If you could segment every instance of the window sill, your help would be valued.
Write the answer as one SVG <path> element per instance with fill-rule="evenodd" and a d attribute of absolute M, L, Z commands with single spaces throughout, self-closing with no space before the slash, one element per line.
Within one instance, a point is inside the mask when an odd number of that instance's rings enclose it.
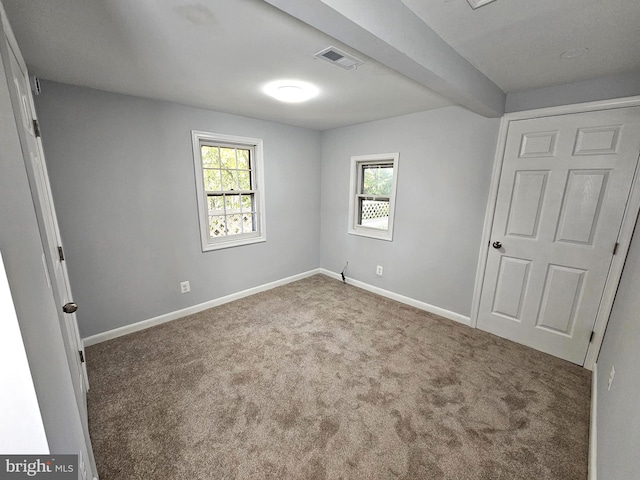
<path fill-rule="evenodd" d="M 365 228 L 367 227 L 361 227 L 363 228 L 353 229 L 353 228 L 348 230 L 348 234 L 366 237 L 376 239 L 388 241 L 392 241 L 392 232 L 380 232 L 373 229 Z"/>
<path fill-rule="evenodd" d="M 241 246 L 259 243 L 266 242 L 266 236 L 260 236 L 230 240 L 204 244 L 202 246 L 202 251 L 205 252 L 212 251 Z"/>

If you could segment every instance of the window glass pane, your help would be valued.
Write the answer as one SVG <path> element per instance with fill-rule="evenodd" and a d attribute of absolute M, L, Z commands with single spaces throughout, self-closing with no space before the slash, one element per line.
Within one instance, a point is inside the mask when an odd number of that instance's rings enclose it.
<path fill-rule="evenodd" d="M 249 150 L 242 149 L 238 149 L 237 152 L 237 168 L 239 169 L 243 169 L 248 170 L 250 167 L 249 158 Z"/>
<path fill-rule="evenodd" d="M 240 208 L 240 196 L 238 195 L 227 195 L 225 196 L 226 200 L 226 212 L 227 214 L 232 213 L 234 213 L 234 211 L 239 212 Z"/>
<path fill-rule="evenodd" d="M 227 218 L 227 223 L 228 235 L 234 235 L 242 233 L 242 215 L 228 215 Z"/>
<path fill-rule="evenodd" d="M 236 154 L 235 156 L 236 149 L 232 148 L 226 148 L 222 147 L 224 148 L 220 148 L 221 164 L 222 169 L 236 169 Z"/>
<path fill-rule="evenodd" d="M 369 195 L 376 195 L 389 196 L 391 195 L 393 175 L 393 166 L 387 165 L 363 165 L 363 175 L 362 194 Z"/>
<path fill-rule="evenodd" d="M 253 195 L 242 195 L 241 203 L 243 211 L 249 211 L 253 210 Z"/>
<path fill-rule="evenodd" d="M 254 219 L 255 215 L 251 213 L 244 213 L 242 216 L 242 222 L 243 232 L 246 232 L 244 233 L 255 231 L 255 226 Z"/>
<path fill-rule="evenodd" d="M 360 199 L 360 222 L 359 224 L 365 227 L 383 230 L 388 230 L 389 212 L 389 201 L 379 200 L 370 200 Z"/>
<path fill-rule="evenodd" d="M 240 190 L 251 190 L 250 173 L 249 171 L 243 171 L 241 170 L 237 172 L 238 176 L 238 186 Z"/>
<path fill-rule="evenodd" d="M 209 228 L 211 237 L 215 238 L 220 237 L 227 235 L 225 230 L 226 226 L 225 217 L 223 216 L 209 216 Z"/>
<path fill-rule="evenodd" d="M 226 191 L 237 190 L 237 171 L 227 170 L 222 170 L 222 190 Z"/>
<path fill-rule="evenodd" d="M 220 171 L 212 169 L 204 168 L 203 171 L 204 183 L 204 187 L 206 191 L 219 191 L 221 187 L 220 180 Z"/>
<path fill-rule="evenodd" d="M 201 146 L 201 155 L 202 159 L 203 167 L 220 168 L 220 157 L 219 148 L 205 145 Z"/>
<path fill-rule="evenodd" d="M 223 197 L 218 195 L 219 196 L 209 196 L 208 199 L 208 209 L 211 213 L 211 211 L 215 211 L 218 213 L 223 213 L 224 203 Z"/>

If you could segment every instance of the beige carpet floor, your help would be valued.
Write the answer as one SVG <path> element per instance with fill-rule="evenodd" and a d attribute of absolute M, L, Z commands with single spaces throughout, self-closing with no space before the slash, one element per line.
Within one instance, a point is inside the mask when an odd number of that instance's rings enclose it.
<path fill-rule="evenodd" d="M 587 479 L 590 372 L 556 358 L 381 297 L 320 275 L 315 276 L 143 331 L 87 348 L 91 388 L 89 395 L 90 430 L 101 480 L 136 479 L 481 479 L 494 480 Z"/>

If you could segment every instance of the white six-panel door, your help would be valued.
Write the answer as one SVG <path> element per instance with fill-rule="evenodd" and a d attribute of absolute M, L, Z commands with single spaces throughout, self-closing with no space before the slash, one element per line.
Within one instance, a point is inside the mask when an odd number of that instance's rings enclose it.
<path fill-rule="evenodd" d="M 506 143 L 478 317 L 479 328 L 579 364 L 583 364 L 614 252 L 640 151 L 640 106 L 617 109 L 514 121 L 510 122 Z"/>

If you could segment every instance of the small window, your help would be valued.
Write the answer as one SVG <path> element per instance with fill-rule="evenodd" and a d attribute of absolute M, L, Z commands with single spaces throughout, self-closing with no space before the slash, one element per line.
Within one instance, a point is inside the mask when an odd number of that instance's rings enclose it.
<path fill-rule="evenodd" d="M 399 153 L 377 155 L 357 156 L 352 157 L 349 226 L 348 233 L 391 241 L 393 234 L 393 224 Z"/>
<path fill-rule="evenodd" d="M 265 241 L 264 195 L 262 175 L 262 140 L 196 131 L 192 131 L 193 149 L 202 246 L 203 251 L 213 250 Z"/>

